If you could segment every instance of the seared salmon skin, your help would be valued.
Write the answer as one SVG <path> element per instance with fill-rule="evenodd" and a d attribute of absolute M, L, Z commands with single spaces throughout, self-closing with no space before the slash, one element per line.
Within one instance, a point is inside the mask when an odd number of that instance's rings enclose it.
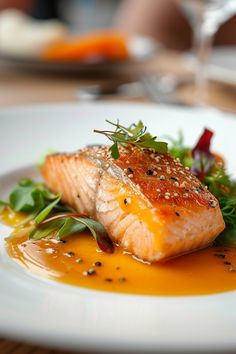
<path fill-rule="evenodd" d="M 94 146 L 69 154 L 60 153 L 47 156 L 41 171 L 46 184 L 54 193 L 62 194 L 62 201 L 66 203 L 81 213 L 88 215 L 103 224 L 112 240 L 139 259 L 151 262 L 164 260 L 199 249 L 206 247 L 212 243 L 225 227 L 224 222 L 218 202 L 215 198 L 188 169 L 168 154 L 159 154 L 148 150 L 144 151 L 135 147 L 128 149 L 120 148 L 120 157 L 116 160 L 112 159 L 108 146 Z"/>

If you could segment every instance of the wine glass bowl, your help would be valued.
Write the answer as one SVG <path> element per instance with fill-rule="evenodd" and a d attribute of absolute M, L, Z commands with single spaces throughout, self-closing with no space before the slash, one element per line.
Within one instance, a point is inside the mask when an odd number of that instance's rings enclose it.
<path fill-rule="evenodd" d="M 196 72 L 195 76 L 196 88 L 196 105 L 205 105 L 206 103 L 208 87 L 208 82 L 206 73 L 207 65 L 212 48 L 212 43 L 215 35 L 220 26 L 234 15 L 236 14 L 236 0 L 177 0 L 183 11 L 187 17 L 193 30 L 193 48 L 196 55 Z"/>

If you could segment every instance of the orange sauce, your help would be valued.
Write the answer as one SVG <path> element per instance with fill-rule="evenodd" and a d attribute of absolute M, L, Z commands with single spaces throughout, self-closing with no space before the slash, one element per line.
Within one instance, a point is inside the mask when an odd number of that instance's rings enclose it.
<path fill-rule="evenodd" d="M 116 247 L 115 253 L 111 255 L 103 253 L 99 250 L 95 241 L 89 233 L 68 236 L 65 243 L 56 243 L 52 240 L 48 239 L 33 241 L 28 240 L 27 235 L 8 239 L 6 246 L 11 257 L 32 271 L 45 277 L 69 284 L 93 289 L 124 293 L 154 295 L 193 295 L 219 293 L 236 289 L 236 272 L 233 267 L 236 266 L 236 249 L 217 247 L 212 247 L 159 264 L 145 264 L 133 258 L 130 254 L 124 253 L 120 247 Z M 10 222 L 6 210 L 4 216 L 2 213 L 2 220 Z M 86 275 L 89 269 L 94 269 L 96 274 Z M 96 266 L 95 262 L 101 262 L 101 266 Z M 15 220 L 11 217 L 11 226 Z M 16 215 L 19 222 L 20 216 Z"/>

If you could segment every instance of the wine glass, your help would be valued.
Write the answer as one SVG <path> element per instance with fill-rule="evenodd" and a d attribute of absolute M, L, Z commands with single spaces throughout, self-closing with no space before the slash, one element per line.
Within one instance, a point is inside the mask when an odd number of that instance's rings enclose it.
<path fill-rule="evenodd" d="M 206 73 L 207 65 L 212 48 L 212 43 L 219 26 L 232 17 L 236 12 L 236 0 L 178 0 L 192 27 L 193 31 L 193 47 L 196 54 L 197 61 L 195 78 L 197 91 L 196 100 L 196 104 L 200 105 L 204 105 L 206 101 L 207 95 L 208 82 Z"/>

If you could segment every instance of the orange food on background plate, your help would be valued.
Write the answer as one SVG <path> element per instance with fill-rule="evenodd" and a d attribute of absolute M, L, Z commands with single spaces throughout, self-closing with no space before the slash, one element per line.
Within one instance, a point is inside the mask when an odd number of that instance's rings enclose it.
<path fill-rule="evenodd" d="M 121 34 L 117 32 L 113 31 L 99 31 L 101 32 L 90 33 L 83 35 L 75 37 L 67 38 L 65 40 L 52 44 L 48 47 L 42 52 L 41 57 L 46 60 L 71 61 L 90 61 L 102 59 L 105 60 L 126 60 L 129 56 L 127 45 L 127 39 Z"/>

